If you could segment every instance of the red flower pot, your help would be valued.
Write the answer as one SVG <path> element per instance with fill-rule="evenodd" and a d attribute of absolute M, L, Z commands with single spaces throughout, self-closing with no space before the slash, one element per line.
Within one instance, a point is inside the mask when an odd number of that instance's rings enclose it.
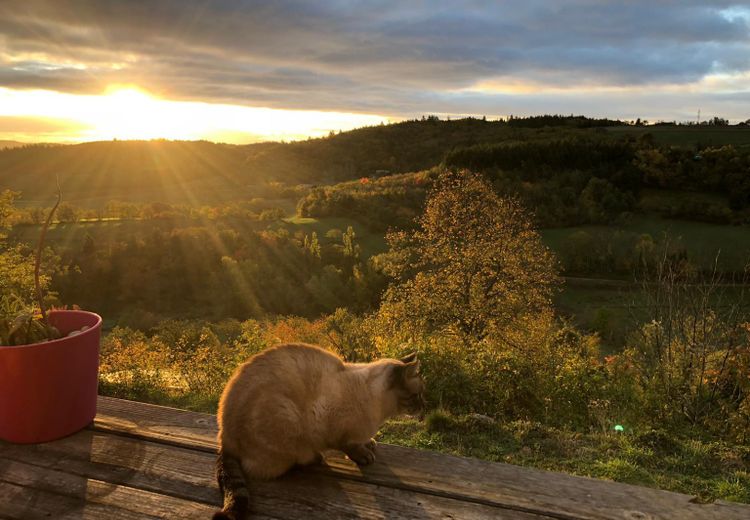
<path fill-rule="evenodd" d="M 0 346 L 0 439 L 17 443 L 33 443 L 49 441 L 66 436 L 83 428 L 92 421 L 96 413 L 99 353 L 102 319 L 97 314 L 74 310 L 58 310 L 49 313 L 49 322 L 60 330 L 64 337 L 49 342 L 18 346 Z M 66 337 L 71 331 L 80 329 L 85 326 L 90 328 L 76 336 Z"/>

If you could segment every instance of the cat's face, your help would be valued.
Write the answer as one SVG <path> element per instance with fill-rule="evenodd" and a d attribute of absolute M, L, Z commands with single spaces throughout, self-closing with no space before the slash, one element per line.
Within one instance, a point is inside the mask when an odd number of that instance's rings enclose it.
<path fill-rule="evenodd" d="M 424 382 L 419 371 L 419 361 L 415 352 L 400 360 L 400 363 L 394 365 L 393 372 L 392 386 L 397 400 L 397 408 L 399 414 L 420 414 L 424 409 L 425 404 L 423 395 L 425 388 Z"/>

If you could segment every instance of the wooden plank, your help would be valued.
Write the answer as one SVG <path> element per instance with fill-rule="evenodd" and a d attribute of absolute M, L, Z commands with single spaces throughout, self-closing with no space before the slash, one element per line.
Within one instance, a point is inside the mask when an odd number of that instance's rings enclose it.
<path fill-rule="evenodd" d="M 213 473 L 214 463 L 214 454 L 100 432 L 85 430 L 74 435 L 53 442 L 35 445 L 1 445 L 0 461 L 7 460 L 25 462 L 56 471 L 63 471 L 83 478 L 87 477 L 149 491 L 178 497 L 215 506 L 219 504 L 220 498 Z"/>
<path fill-rule="evenodd" d="M 377 464 L 361 469 L 340 455 L 327 456 L 327 466 L 313 471 L 341 479 L 348 479 L 394 488 L 504 508 L 538 513 L 558 518 L 606 519 L 613 518 L 662 518 L 747 520 L 750 516 L 750 506 L 720 501 L 710 504 L 693 504 L 691 496 L 661 490 L 515 466 L 386 445 L 379 445 Z M 214 416 L 157 406 L 100 397 L 95 429 L 116 430 L 125 423 L 128 433 L 145 438 L 204 449 L 215 449 L 216 425 Z"/>
<path fill-rule="evenodd" d="M 166 443 L 204 449 L 215 453 L 218 427 L 215 415 L 192 412 L 143 403 L 99 396 L 97 403 L 97 414 L 93 426 L 97 430 L 125 433 Z"/>
<path fill-rule="evenodd" d="M 404 483 L 404 488 L 427 489 L 448 496 L 460 495 L 470 497 L 480 502 L 510 505 L 529 511 L 545 511 L 561 517 L 595 519 L 622 518 L 707 519 L 750 520 L 750 507 L 722 502 L 711 504 L 695 504 L 690 496 L 648 488 L 539 470 L 420 451 L 394 446 L 387 446 L 384 464 L 376 464 L 360 469 L 350 462 L 330 461 L 338 474 L 361 474 L 366 481 L 376 483 L 394 481 Z"/>
<path fill-rule="evenodd" d="M 29 465 L 43 474 L 38 481 L 26 479 L 25 484 L 48 492 L 60 490 L 49 489 L 65 475 L 65 488 L 74 488 L 79 482 L 106 482 L 111 486 L 137 490 L 170 500 L 194 501 L 195 505 L 214 510 L 222 501 L 213 476 L 214 455 L 210 453 L 95 431 L 83 431 L 73 436 L 50 443 L 33 446 L 5 445 L 0 453 L 0 461 L 7 469 L 5 477 L 16 483 L 19 463 L 26 472 Z M 322 475 L 307 471 L 294 471 L 283 478 L 272 482 L 259 482 L 251 484 L 251 502 L 255 518 L 323 519 L 336 518 L 467 518 L 472 519 L 505 518 L 516 520 L 539 520 L 539 516 L 495 507 L 417 493 Z"/>
<path fill-rule="evenodd" d="M 20 461 L 1 459 L 2 471 L 0 475 L 0 486 L 5 490 L 0 511 L 14 518 L 81 518 L 112 520 L 136 518 L 169 518 L 202 519 L 209 518 L 215 508 L 208 505 L 150 492 L 35 465 Z"/>
<path fill-rule="evenodd" d="M 48 520 L 52 519 L 121 520 L 152 520 L 158 517 L 124 510 L 114 507 L 109 507 L 99 504 L 88 504 L 80 498 L 62 495 L 0 481 L 0 518 L 10 520 Z"/>

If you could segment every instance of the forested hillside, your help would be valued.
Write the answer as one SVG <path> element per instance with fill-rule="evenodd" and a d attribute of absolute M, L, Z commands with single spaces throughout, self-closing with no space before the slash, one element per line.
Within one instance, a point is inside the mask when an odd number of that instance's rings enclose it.
<path fill-rule="evenodd" d="M 508 139 L 533 139 L 551 132 L 563 132 L 583 126 L 579 118 L 558 118 L 548 121 L 558 126 L 551 128 L 528 130 L 523 123 L 531 127 L 539 126 L 535 119 L 515 119 L 510 122 L 469 119 L 445 121 L 430 117 L 422 120 L 359 129 L 322 138 L 290 143 L 264 143 L 241 146 L 198 141 L 111 141 L 86 143 L 75 145 L 30 145 L 0 150 L 0 185 L 21 192 L 23 204 L 42 204 L 54 195 L 56 174 L 68 201 L 92 207 L 117 199 L 133 201 L 199 204 L 241 199 L 251 193 L 249 186 L 272 182 L 291 184 L 323 184 L 369 176 L 421 170 L 439 164 L 448 152 L 456 148 L 504 141 Z M 582 119 L 591 125 L 595 120 Z"/>
<path fill-rule="evenodd" d="M 729 145 L 699 149 L 679 148 L 656 144 L 651 139 L 621 140 L 600 134 L 574 135 L 549 134 L 524 141 L 514 140 L 454 149 L 446 154 L 442 167 L 450 169 L 467 169 L 485 174 L 499 192 L 507 196 L 518 196 L 533 212 L 540 227 L 558 227 L 585 224 L 608 224 L 633 213 L 655 213 L 663 216 L 718 223 L 747 223 L 750 219 L 750 150 Z M 408 225 L 408 216 L 418 210 L 432 176 L 428 173 L 416 173 L 315 188 L 300 202 L 299 211 L 304 216 L 360 216 L 376 228 L 384 229 L 391 225 Z"/>
<path fill-rule="evenodd" d="M 748 149 L 740 143 L 750 144 L 750 127 L 668 127 L 633 127 L 615 121 L 584 118 L 580 116 L 543 116 L 495 121 L 469 118 L 449 121 L 431 117 L 394 124 L 362 128 L 317 139 L 287 143 L 264 143 L 241 146 L 198 141 L 113 141 L 65 145 L 30 145 L 0 150 L 0 185 L 20 192 L 22 206 L 44 205 L 55 196 L 55 176 L 59 177 L 67 202 L 89 208 L 103 207 L 110 200 L 196 205 L 212 204 L 258 197 L 259 187 L 273 183 L 288 185 L 318 185 L 425 170 L 441 164 L 484 171 L 494 176 L 499 184 L 533 183 L 541 207 L 550 205 L 541 191 L 563 189 L 560 197 L 578 196 L 591 176 L 606 180 L 623 193 L 635 193 L 642 185 L 674 190 L 706 190 L 731 194 L 733 209 L 744 206 L 748 189 L 740 178 L 746 154 L 732 153 Z M 541 218 L 559 224 L 573 223 L 577 217 L 550 214 Z M 703 179 L 704 173 L 712 169 L 721 160 L 721 178 Z M 673 149 L 668 143 L 673 136 L 680 136 L 682 146 Z M 710 150 L 703 161 L 695 160 L 696 151 Z M 720 153 L 723 138 L 734 144 Z M 607 186 L 592 186 L 592 190 L 608 192 Z M 616 211 L 629 202 L 614 201 Z M 650 169 L 648 179 L 639 178 L 646 169 Z"/>
<path fill-rule="evenodd" d="M 104 205 L 111 199 L 189 203 L 196 200 L 225 200 L 243 186 L 241 176 L 245 155 L 240 147 L 206 142 L 155 141 L 114 141 L 86 143 L 75 145 L 32 145 L 0 151 L 0 185 L 19 192 L 27 205 L 42 205 L 55 198 L 57 177 L 68 202 L 77 202 L 86 206 Z"/>

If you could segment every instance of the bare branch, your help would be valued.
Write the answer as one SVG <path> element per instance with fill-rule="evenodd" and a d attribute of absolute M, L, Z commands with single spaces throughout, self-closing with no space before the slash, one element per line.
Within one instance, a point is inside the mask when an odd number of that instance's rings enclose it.
<path fill-rule="evenodd" d="M 35 264 L 34 279 L 37 299 L 42 317 L 43 323 L 47 326 L 49 325 L 40 282 L 40 271 L 43 248 L 46 233 L 50 225 L 55 212 L 57 209 L 62 199 L 62 195 L 58 176 L 56 174 L 57 192 L 57 201 L 49 213 L 40 233 L 40 237 L 35 259 Z"/>

